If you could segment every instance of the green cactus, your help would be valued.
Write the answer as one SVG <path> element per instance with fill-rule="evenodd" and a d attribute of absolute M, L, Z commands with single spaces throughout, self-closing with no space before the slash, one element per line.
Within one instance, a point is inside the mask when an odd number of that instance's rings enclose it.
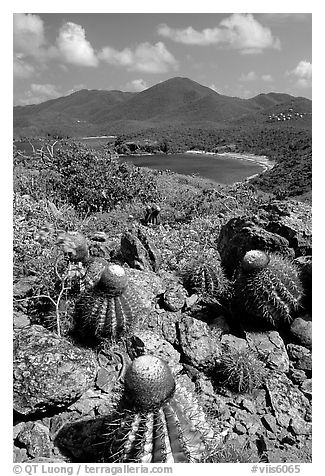
<path fill-rule="evenodd" d="M 105 338 L 109 338 L 115 340 L 132 330 L 136 324 L 138 315 L 140 310 L 140 303 L 138 297 L 133 290 L 128 285 L 128 280 L 124 269 L 119 265 L 109 263 L 96 276 L 96 280 L 94 277 L 90 280 L 92 284 L 81 296 L 76 304 L 74 332 L 77 337 L 84 341 L 96 341 Z"/>
<path fill-rule="evenodd" d="M 190 292 L 193 292 L 201 295 L 204 297 L 216 298 L 224 296 L 229 293 L 230 285 L 218 260 L 213 258 L 208 260 L 203 258 L 195 258 L 186 265 L 181 274 L 182 274 L 185 288 Z"/>
<path fill-rule="evenodd" d="M 199 462 L 204 456 L 209 443 L 214 438 L 214 432 L 207 421 L 204 413 L 193 395 L 179 384 L 175 385 L 175 380 L 169 367 L 164 361 L 151 355 L 145 355 L 135 359 L 125 374 L 125 396 L 119 414 L 109 422 L 105 434 L 107 440 L 103 461 L 108 462 L 167 463 L 180 462 Z"/>
<path fill-rule="evenodd" d="M 303 289 L 295 265 L 288 259 L 272 253 L 268 255 L 264 252 L 259 250 L 251 250 L 245 254 L 235 280 L 234 287 L 235 305 L 239 312 L 243 311 L 257 323 L 261 325 L 266 324 L 279 328 L 293 320 L 292 313 L 296 311 L 300 306 L 303 293 Z"/>
<path fill-rule="evenodd" d="M 265 366 L 252 351 L 244 349 L 242 350 L 228 350 L 222 354 L 220 361 L 216 370 L 216 378 L 221 384 L 226 386 L 231 390 L 237 393 L 251 393 L 254 389 L 259 388 L 264 381 L 265 375 L 266 375 Z"/>

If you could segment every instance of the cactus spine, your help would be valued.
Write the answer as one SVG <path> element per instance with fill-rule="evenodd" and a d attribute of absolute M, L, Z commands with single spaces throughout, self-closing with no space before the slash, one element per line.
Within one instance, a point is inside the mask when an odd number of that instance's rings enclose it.
<path fill-rule="evenodd" d="M 262 251 L 256 250 L 251 250 L 245 254 L 240 267 L 239 272 L 234 284 L 236 303 L 251 317 L 258 322 L 264 321 L 276 328 L 278 328 L 292 321 L 292 313 L 300 307 L 303 292 L 297 269 L 291 261 L 276 254 L 272 254 L 268 255 Z"/>
<path fill-rule="evenodd" d="M 99 271 L 95 279 L 90 279 L 92 286 L 82 294 L 76 305 L 75 322 L 75 333 L 83 340 L 89 341 L 105 338 L 110 338 L 114 340 L 127 333 L 135 325 L 139 308 L 139 301 L 133 290 L 129 287 L 127 277 L 124 270 L 121 266 L 114 264 L 108 264 L 101 270 L 103 263 L 99 263 Z"/>
<path fill-rule="evenodd" d="M 174 378 L 168 365 L 159 358 L 146 354 L 135 359 L 125 374 L 125 400 L 119 415 L 108 424 L 106 435 L 107 440 L 104 461 L 109 462 L 140 462 L 144 463 L 185 462 L 197 462 L 201 460 L 207 448 L 207 441 L 214 437 L 213 432 L 206 420 L 205 415 L 193 395 L 184 388 L 175 384 Z"/>

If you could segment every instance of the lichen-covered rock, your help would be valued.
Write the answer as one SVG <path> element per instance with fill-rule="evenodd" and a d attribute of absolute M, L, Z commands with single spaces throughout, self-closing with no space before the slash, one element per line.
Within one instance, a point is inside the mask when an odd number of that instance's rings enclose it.
<path fill-rule="evenodd" d="M 223 334 L 221 338 L 221 342 L 227 351 L 233 352 L 242 351 L 248 350 L 248 345 L 246 340 L 244 339 L 231 334 Z"/>
<path fill-rule="evenodd" d="M 175 374 L 182 370 L 182 366 L 180 363 L 180 355 L 171 344 L 154 333 L 149 331 L 136 331 L 128 340 L 128 349 L 129 353 L 133 359 L 141 355 L 152 355 L 160 358 L 167 362 L 170 367 Z"/>
<path fill-rule="evenodd" d="M 61 338 L 40 326 L 35 325 L 21 330 L 16 334 L 14 344 L 14 374 L 13 378 L 14 396 L 14 408 L 16 412 L 25 415 L 38 412 L 44 412 L 50 408 L 59 408 L 69 405 L 93 384 L 96 376 L 97 364 L 94 356 L 90 351 L 77 348 L 65 339 Z"/>
<path fill-rule="evenodd" d="M 220 356 L 222 352 L 220 342 L 213 333 L 207 324 L 191 317 L 184 316 L 182 320 L 178 324 L 180 347 L 183 357 L 187 363 L 201 370 L 207 370 L 213 368 L 217 360 Z"/>
<path fill-rule="evenodd" d="M 49 429 L 39 422 L 25 422 L 21 428 L 16 437 L 16 441 L 22 446 L 26 448 L 27 454 L 31 457 L 44 457 L 46 458 L 51 456 L 53 446 L 51 440 L 50 442 Z"/>
<path fill-rule="evenodd" d="M 32 295 L 33 291 L 33 290 L 38 279 L 36 276 L 30 276 L 19 279 L 14 285 L 13 288 L 13 297 L 18 299 L 20 298 L 24 298 Z"/>
<path fill-rule="evenodd" d="M 293 248 L 296 256 L 307 255 L 311 255 L 312 245 L 312 210 L 310 205 L 293 200 L 280 201 L 278 200 L 273 200 L 270 204 L 264 205 L 260 211 L 260 215 L 262 216 L 264 210 L 267 213 L 262 217 L 268 222 L 264 225 L 268 231 L 278 234 L 288 240 L 290 248 Z"/>
<path fill-rule="evenodd" d="M 290 328 L 290 332 L 293 337 L 297 343 L 310 349 L 312 348 L 312 322 L 299 317 L 292 322 Z"/>
<path fill-rule="evenodd" d="M 291 344 L 287 344 L 287 350 L 289 357 L 293 364 L 296 369 L 311 373 L 312 369 L 312 355 L 311 351 L 304 347 L 299 345 Z"/>
<path fill-rule="evenodd" d="M 289 241 L 278 234 L 267 231 L 249 218 L 241 217 L 232 219 L 224 225 L 221 229 L 218 241 L 218 248 L 221 258 L 221 262 L 229 277 L 232 277 L 234 272 L 247 251 L 254 250 L 259 250 L 267 252 L 278 252 L 285 256 L 294 257 L 294 253 L 293 249 L 289 247 Z"/>
<path fill-rule="evenodd" d="M 134 269 L 130 269 L 126 268 L 125 271 L 129 281 L 129 284 L 136 293 L 139 299 L 142 304 L 143 308 L 149 311 L 153 309 L 158 297 L 164 293 L 166 289 L 160 277 L 155 273 L 151 271 L 142 271 Z"/>
<path fill-rule="evenodd" d="M 270 369 L 287 373 L 289 370 L 289 359 L 284 342 L 277 331 L 267 331 L 265 332 L 245 332 L 249 348 L 253 351 L 257 352 Z"/>
<path fill-rule="evenodd" d="M 13 314 L 13 327 L 17 329 L 21 329 L 30 325 L 31 323 L 29 318 L 24 312 L 18 311 L 14 311 Z"/>
<path fill-rule="evenodd" d="M 123 234 L 121 238 L 121 254 L 126 263 L 131 267 L 135 269 L 157 271 L 160 265 L 161 259 L 160 253 L 155 246 L 147 236 L 146 234 L 138 230 L 136 234 L 128 231 Z"/>
<path fill-rule="evenodd" d="M 175 312 L 181 310 L 184 306 L 186 301 L 187 293 L 185 289 L 182 285 L 178 284 L 178 285 L 169 286 L 163 296 L 163 303 L 165 308 L 170 311 Z"/>
<path fill-rule="evenodd" d="M 266 381 L 266 385 L 269 395 L 275 416 L 279 425 L 288 428 L 291 422 L 297 419 L 308 420 L 311 410 L 310 403 L 304 394 L 282 373 L 273 372 L 273 373 L 269 375 Z"/>

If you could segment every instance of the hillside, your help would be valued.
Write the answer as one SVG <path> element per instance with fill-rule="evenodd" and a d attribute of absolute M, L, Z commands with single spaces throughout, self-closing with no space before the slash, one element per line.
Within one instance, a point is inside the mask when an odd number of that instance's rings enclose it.
<path fill-rule="evenodd" d="M 130 93 L 118 91 L 112 91 L 82 90 L 67 96 L 45 102 L 37 105 L 21 106 L 14 107 L 14 137 L 56 134 L 76 137 L 85 135 L 117 133 L 144 130 L 151 128 L 159 129 L 171 125 L 181 127 L 226 128 L 238 123 L 244 124 L 266 122 L 274 107 L 287 110 L 291 107 L 306 112 L 311 112 L 311 101 L 304 98 L 295 98 L 286 94 L 274 93 L 262 94 L 250 99 L 244 99 L 222 95 L 209 88 L 187 78 L 172 78 L 139 93 Z"/>

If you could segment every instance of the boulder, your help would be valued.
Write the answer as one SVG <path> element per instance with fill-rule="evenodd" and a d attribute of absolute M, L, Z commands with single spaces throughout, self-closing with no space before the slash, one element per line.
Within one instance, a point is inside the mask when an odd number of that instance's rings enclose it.
<path fill-rule="evenodd" d="M 137 294 L 145 310 L 149 311 L 153 309 L 158 297 L 165 292 L 165 288 L 160 277 L 152 271 L 141 271 L 134 269 L 125 269 L 129 282 L 129 284 Z"/>
<path fill-rule="evenodd" d="M 292 323 L 290 327 L 290 332 L 296 342 L 301 345 L 310 349 L 312 348 L 312 322 L 304 319 L 298 316 Z"/>
<path fill-rule="evenodd" d="M 157 271 L 160 265 L 161 259 L 160 253 L 145 233 L 139 229 L 137 233 L 128 231 L 123 234 L 121 238 L 121 254 L 126 263 L 131 267 L 135 269 Z"/>
<path fill-rule="evenodd" d="M 29 318 L 24 312 L 20 311 L 14 311 L 13 314 L 13 327 L 16 329 L 21 329 L 30 325 L 31 323 Z"/>
<path fill-rule="evenodd" d="M 270 232 L 266 230 L 247 217 L 236 217 L 227 222 L 221 229 L 217 246 L 221 257 L 221 262 L 228 276 L 232 277 L 239 264 L 247 251 L 257 249 L 267 252 L 278 252 L 285 256 L 294 257 L 294 253 L 293 249 L 289 247 L 289 241 L 278 234 Z"/>
<path fill-rule="evenodd" d="M 235 352 L 248 350 L 248 345 L 246 340 L 244 339 L 231 334 L 223 334 L 221 337 L 221 341 L 222 345 L 226 347 L 227 350 Z"/>
<path fill-rule="evenodd" d="M 311 206 L 305 203 L 292 200 L 281 201 L 279 200 L 274 200 L 268 204 L 263 206 L 259 211 L 259 215 L 265 220 L 265 230 L 275 233 L 285 238 L 289 243 L 289 247 L 294 249 L 295 255 L 296 257 L 304 255 L 311 255 L 312 247 L 312 210 Z"/>
<path fill-rule="evenodd" d="M 72 345 L 69 341 L 54 334 L 41 326 L 35 325 L 23 329 L 16 334 L 14 342 L 14 374 L 13 378 L 14 398 L 14 408 L 16 412 L 25 415 L 38 412 L 44 412 L 51 408 L 58 409 L 69 405 L 86 391 L 94 382 L 97 370 L 97 364 L 94 355 L 88 350 L 80 349 Z"/>
<path fill-rule="evenodd" d="M 175 284 L 173 285 L 169 285 L 166 291 L 163 296 L 163 306 L 168 310 L 174 312 L 180 311 L 184 307 L 186 300 L 188 294 L 184 287 L 180 284 Z"/>
<path fill-rule="evenodd" d="M 287 351 L 290 359 L 293 363 L 295 369 L 302 370 L 310 374 L 312 370 L 312 355 L 311 351 L 306 348 L 305 347 L 293 344 L 287 344 Z"/>
<path fill-rule="evenodd" d="M 222 352 L 220 342 L 211 330 L 207 324 L 192 317 L 184 316 L 178 324 L 177 322 L 179 339 L 180 349 L 184 359 L 187 363 L 200 370 L 207 370 L 214 367 Z"/>
<path fill-rule="evenodd" d="M 36 283 L 37 283 L 38 279 L 36 276 L 30 276 L 19 279 L 13 286 L 13 297 L 17 299 L 22 299 L 31 296 L 33 293 L 34 288 Z"/>
<path fill-rule="evenodd" d="M 180 363 L 180 355 L 171 344 L 153 332 L 147 331 L 136 331 L 127 341 L 128 352 L 132 359 L 133 359 L 140 355 L 149 354 L 160 358 L 167 362 L 175 374 L 182 370 L 182 366 Z"/>
<path fill-rule="evenodd" d="M 52 445 L 49 434 L 49 429 L 40 422 L 25 422 L 22 426 L 16 437 L 16 441 L 18 442 L 21 447 L 25 447 L 28 455 L 34 458 L 39 457 L 43 457 L 47 458 L 51 456 L 52 452 Z"/>
<path fill-rule="evenodd" d="M 249 348 L 259 354 L 262 359 L 270 369 L 280 371 L 285 373 L 289 371 L 289 358 L 284 343 L 282 339 L 277 331 L 253 332 L 249 332 L 245 332 Z"/>
<path fill-rule="evenodd" d="M 310 313 L 312 312 L 312 256 L 300 256 L 294 260 L 294 262 L 298 268 L 299 276 L 303 286 L 304 292 L 303 301 L 302 299 L 302 304 L 306 311 Z"/>
<path fill-rule="evenodd" d="M 299 419 L 300 420 L 307 420 L 311 410 L 309 401 L 303 393 L 286 377 L 284 373 L 272 372 L 268 377 L 266 381 L 266 386 L 274 413 L 278 424 L 284 428 L 288 428 L 292 421 Z"/>

